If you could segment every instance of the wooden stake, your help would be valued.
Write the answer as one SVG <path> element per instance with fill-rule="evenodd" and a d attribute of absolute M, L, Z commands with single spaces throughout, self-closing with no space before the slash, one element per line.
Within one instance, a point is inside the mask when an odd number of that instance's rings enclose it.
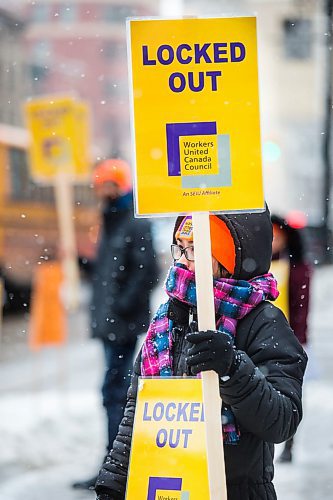
<path fill-rule="evenodd" d="M 74 224 L 73 217 L 73 192 L 71 179 L 67 173 L 61 171 L 56 175 L 55 182 L 55 190 L 60 239 L 60 244 L 62 256 L 62 262 L 64 275 L 65 305 L 67 309 L 72 310 L 77 308 L 79 300 L 79 272 L 77 260 L 77 255 Z"/>
<path fill-rule="evenodd" d="M 218 375 L 213 371 L 201 373 L 203 388 L 203 395 L 205 418 L 207 449 L 208 471 L 210 490 L 210 500 L 227 500 L 227 495 L 225 471 L 223 442 L 221 416 L 221 400 L 219 392 L 219 386 Z M 204 331 L 209 329 L 216 330 L 213 285 L 211 250 L 209 216 L 208 212 L 192 213 L 194 237 L 195 265 L 195 273 L 199 329 Z"/>

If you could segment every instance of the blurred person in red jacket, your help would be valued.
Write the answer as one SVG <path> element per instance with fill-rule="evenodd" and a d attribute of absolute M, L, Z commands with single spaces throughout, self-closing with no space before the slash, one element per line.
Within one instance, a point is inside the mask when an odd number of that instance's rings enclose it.
<path fill-rule="evenodd" d="M 299 341 L 305 349 L 308 341 L 308 319 L 310 296 L 311 266 L 306 260 L 302 231 L 305 225 L 303 218 L 298 214 L 291 214 L 285 219 L 279 216 L 272 214 L 271 218 L 273 226 L 272 261 L 286 261 L 289 274 L 287 278 L 287 295 L 286 300 L 287 308 L 286 312 L 289 320 L 290 325 Z M 292 458 L 293 438 L 285 442 L 283 451 L 278 459 L 279 462 L 291 462 Z"/>

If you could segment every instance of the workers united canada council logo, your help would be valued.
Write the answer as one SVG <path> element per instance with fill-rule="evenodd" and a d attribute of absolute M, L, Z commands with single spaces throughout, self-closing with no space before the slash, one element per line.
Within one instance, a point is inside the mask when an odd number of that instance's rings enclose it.
<path fill-rule="evenodd" d="M 166 124 L 167 147 L 168 163 L 168 176 L 181 176 L 182 189 L 205 188 L 231 186 L 230 143 L 230 136 L 225 134 L 217 135 L 217 129 L 216 122 L 194 122 L 190 123 L 178 123 Z"/>
<path fill-rule="evenodd" d="M 182 491 L 182 478 L 168 477 L 150 477 L 149 480 L 147 500 L 190 500 L 189 492 Z"/>

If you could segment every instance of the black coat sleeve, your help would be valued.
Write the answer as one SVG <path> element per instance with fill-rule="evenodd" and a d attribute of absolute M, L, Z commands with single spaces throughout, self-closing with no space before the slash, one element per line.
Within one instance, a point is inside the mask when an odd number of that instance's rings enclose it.
<path fill-rule="evenodd" d="M 254 434 L 265 441 L 273 443 L 282 442 L 293 436 L 302 417 L 302 382 L 307 360 L 306 355 L 295 336 L 282 312 L 276 307 L 270 305 L 260 311 L 253 322 L 245 351 L 238 351 L 241 360 L 238 368 L 230 379 L 220 384 L 220 392 L 223 401 L 230 406 L 241 428 Z"/>
<path fill-rule="evenodd" d="M 138 379 L 140 375 L 140 371 L 141 353 L 139 353 L 134 365 L 131 384 L 128 390 L 126 406 L 124 410 L 124 415 L 120 424 L 117 436 L 113 444 L 113 448 L 109 453 L 99 473 L 95 488 L 98 496 L 102 499 L 104 494 L 106 500 L 123 500 L 125 497 L 125 493 L 129 463 L 132 435 L 137 394 Z"/>

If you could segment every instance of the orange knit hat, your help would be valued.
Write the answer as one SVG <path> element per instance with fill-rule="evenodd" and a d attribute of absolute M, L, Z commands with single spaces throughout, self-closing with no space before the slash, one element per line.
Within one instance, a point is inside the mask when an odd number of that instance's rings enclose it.
<path fill-rule="evenodd" d="M 131 175 L 131 171 L 129 165 L 124 161 L 120 159 L 108 159 L 98 164 L 93 172 L 93 184 L 96 186 L 100 185 L 106 182 L 113 182 L 119 186 L 124 192 L 130 191 L 132 187 Z"/>
<path fill-rule="evenodd" d="M 234 240 L 226 223 L 217 216 L 213 215 L 209 216 L 210 222 L 210 228 L 211 238 L 212 254 L 216 259 L 219 262 L 225 267 L 230 274 L 234 273 L 236 261 L 236 256 L 235 245 Z"/>
<path fill-rule="evenodd" d="M 225 222 L 215 215 L 209 215 L 210 226 L 211 242 L 212 254 L 215 259 L 225 267 L 230 274 L 234 274 L 236 259 L 235 244 L 232 236 Z M 180 222 L 179 226 L 176 229 L 175 238 L 178 238 L 193 241 L 193 237 L 192 216 L 185 216 Z"/>

